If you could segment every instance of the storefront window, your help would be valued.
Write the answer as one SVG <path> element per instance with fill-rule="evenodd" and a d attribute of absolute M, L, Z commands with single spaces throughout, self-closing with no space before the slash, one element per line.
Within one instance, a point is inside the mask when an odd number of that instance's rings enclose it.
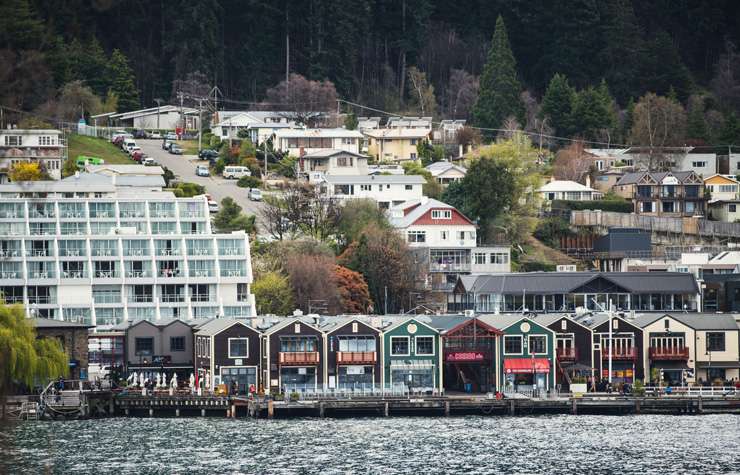
<path fill-rule="evenodd" d="M 427 367 L 414 367 L 412 366 L 391 368 L 391 383 L 394 385 L 403 385 L 409 389 L 428 388 L 434 388 L 434 367 L 430 365 Z"/>
<path fill-rule="evenodd" d="M 338 387 L 344 389 L 359 389 L 372 388 L 374 383 L 373 378 L 373 366 L 346 365 L 348 366 L 339 366 L 338 371 Z"/>
<path fill-rule="evenodd" d="M 252 367 L 221 367 L 221 383 L 226 385 L 230 390 L 232 381 L 236 381 L 238 386 L 238 391 L 241 393 L 247 393 L 251 385 L 256 386 L 257 381 L 256 368 Z"/>
<path fill-rule="evenodd" d="M 376 342 L 374 337 L 370 336 L 339 336 L 339 352 L 372 352 L 376 351 Z"/>
<path fill-rule="evenodd" d="M 289 391 L 293 389 L 314 389 L 316 386 L 316 367 L 283 367 L 281 370 L 281 380 L 284 388 Z"/>

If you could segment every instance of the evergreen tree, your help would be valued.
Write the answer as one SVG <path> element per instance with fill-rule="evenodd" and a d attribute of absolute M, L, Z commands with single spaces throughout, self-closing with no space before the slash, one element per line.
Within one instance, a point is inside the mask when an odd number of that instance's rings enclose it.
<path fill-rule="evenodd" d="M 111 81 L 110 89 L 118 98 L 118 112 L 134 110 L 140 107 L 139 94 L 135 84 L 134 74 L 129 65 L 126 57 L 119 49 L 113 51 L 107 70 Z"/>
<path fill-rule="evenodd" d="M 474 123 L 478 126 L 495 128 L 500 127 L 504 120 L 510 116 L 514 116 L 520 123 L 524 123 L 524 107 L 521 101 L 520 95 L 522 88 L 517 77 L 516 62 L 510 46 L 506 29 L 503 18 L 499 15 L 496 25 L 486 63 L 480 81 L 480 91 L 472 113 Z"/>
<path fill-rule="evenodd" d="M 721 145 L 733 145 L 740 146 L 740 121 L 735 113 L 731 111 L 727 116 L 723 127 L 718 138 Z"/>
<path fill-rule="evenodd" d="M 571 122 L 573 122 L 574 132 L 587 140 L 609 140 L 616 125 L 616 116 L 613 105 L 613 101 L 605 81 L 603 81 L 597 88 L 589 87 L 577 93 L 573 105 Z"/>
<path fill-rule="evenodd" d="M 563 75 L 556 73 L 552 78 L 542 99 L 541 118 L 548 118 L 550 127 L 555 131 L 555 135 L 563 137 L 567 137 L 572 131 L 571 117 L 572 107 L 575 95 L 575 91 L 570 85 L 567 78 Z"/>
<path fill-rule="evenodd" d="M 5 48 L 13 50 L 32 49 L 36 49 L 41 43 L 43 32 L 43 25 L 36 15 L 29 0 L 3 0 L 0 4 L 0 49 Z"/>
<path fill-rule="evenodd" d="M 108 60 L 102 47 L 97 39 L 93 37 L 86 46 L 80 60 L 80 77 L 74 79 L 81 79 L 92 89 L 94 93 L 101 97 L 105 97 L 108 92 L 110 85 L 110 78 L 106 67 Z"/>
<path fill-rule="evenodd" d="M 679 100 L 686 101 L 693 87 L 690 73 L 684 64 L 669 34 L 665 30 L 660 30 L 655 35 L 653 40 L 648 43 L 646 55 L 641 74 L 642 78 L 642 89 L 660 95 L 669 95 L 670 90 L 674 89 L 675 93 Z"/>
<path fill-rule="evenodd" d="M 688 103 L 687 128 L 687 138 L 704 143 L 708 141 L 708 133 L 706 120 L 704 102 L 702 97 L 693 94 L 689 99 Z"/>
<path fill-rule="evenodd" d="M 639 89 L 639 71 L 645 55 L 645 46 L 643 38 L 643 33 L 630 0 L 603 0 L 600 2 L 602 23 L 601 32 L 604 45 L 597 58 L 602 65 L 601 68 L 612 89 L 614 96 L 623 105 L 636 94 Z"/>

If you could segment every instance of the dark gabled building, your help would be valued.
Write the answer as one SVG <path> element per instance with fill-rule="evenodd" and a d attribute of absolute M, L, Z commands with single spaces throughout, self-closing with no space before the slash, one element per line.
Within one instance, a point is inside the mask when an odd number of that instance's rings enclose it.
<path fill-rule="evenodd" d="M 327 372 L 327 384 L 328 388 L 349 389 L 371 389 L 380 386 L 382 381 L 381 334 L 380 329 L 373 326 L 368 322 L 357 318 L 348 317 L 334 320 L 321 327 L 325 333 L 327 342 L 325 367 Z"/>
<path fill-rule="evenodd" d="M 261 333 L 256 329 L 250 326 L 243 320 L 221 318 L 212 320 L 200 326 L 194 334 L 194 353 L 195 367 L 200 381 L 207 381 L 212 385 L 209 389 L 213 390 L 220 384 L 225 384 L 229 392 L 233 381 L 237 382 L 239 393 L 246 394 L 252 386 L 255 390 L 260 389 L 260 381 Z"/>
<path fill-rule="evenodd" d="M 593 246 L 593 250 L 595 265 L 601 272 L 620 272 L 625 270 L 624 265 L 625 259 L 634 258 L 643 258 L 652 256 L 652 248 L 651 233 L 645 230 L 630 228 L 610 228 L 607 234 L 594 240 Z"/>
<path fill-rule="evenodd" d="M 727 274 L 714 274 L 704 273 L 702 277 L 703 283 L 702 282 L 703 298 L 702 300 L 704 312 L 723 312 L 740 313 L 740 274 L 735 273 Z"/>
<path fill-rule="evenodd" d="M 644 361 L 644 347 L 643 330 L 635 320 L 631 321 L 616 314 L 609 315 L 604 313 L 598 314 L 587 314 L 574 318 L 576 322 L 587 326 L 593 331 L 593 357 L 596 379 L 609 380 L 609 362 L 611 358 L 611 380 L 612 384 L 623 383 L 633 383 L 638 380 L 643 380 L 646 376 Z M 611 323 L 611 340 L 609 329 Z"/>
<path fill-rule="evenodd" d="M 593 347 L 594 339 L 592 329 L 588 326 L 575 320 L 572 316 L 565 314 L 545 314 L 536 316 L 535 321 L 546 326 L 555 332 L 555 361 L 556 369 L 555 373 L 556 385 L 560 385 L 562 389 L 567 391 L 574 377 L 580 377 L 591 378 L 595 376 Z"/>
<path fill-rule="evenodd" d="M 527 273 L 496 274 L 460 276 L 454 288 L 447 296 L 447 312 L 460 312 L 473 309 L 476 313 L 533 312 L 574 312 L 578 309 L 597 311 L 606 310 L 611 300 L 615 310 L 629 311 L 634 310 L 644 312 L 678 310 L 694 312 L 698 310 L 700 291 L 692 274 L 671 272 L 620 272 L 614 273 L 592 272 L 533 272 Z"/>
<path fill-rule="evenodd" d="M 264 341 L 262 359 L 262 367 L 265 387 L 274 392 L 286 392 L 306 390 L 313 390 L 324 388 L 326 384 L 324 367 L 326 352 L 324 334 L 315 324 L 296 317 L 282 321 L 265 330 L 263 336 Z"/>

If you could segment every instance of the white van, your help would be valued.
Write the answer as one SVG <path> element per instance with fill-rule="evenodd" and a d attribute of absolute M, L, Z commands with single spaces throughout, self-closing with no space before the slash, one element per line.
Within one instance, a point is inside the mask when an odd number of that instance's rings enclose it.
<path fill-rule="evenodd" d="M 226 166 L 223 171 L 222 176 L 227 179 L 238 179 L 244 176 L 251 176 L 251 171 L 247 167 L 243 166 Z"/>
<path fill-rule="evenodd" d="M 132 147 L 136 146 L 136 142 L 132 139 L 126 138 L 122 143 L 122 148 L 123 150 L 128 152 Z"/>

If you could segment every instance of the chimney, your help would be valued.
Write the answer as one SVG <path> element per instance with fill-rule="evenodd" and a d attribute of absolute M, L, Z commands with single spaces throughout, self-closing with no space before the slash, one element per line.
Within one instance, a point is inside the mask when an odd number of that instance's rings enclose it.
<path fill-rule="evenodd" d="M 459 144 L 458 149 L 458 156 L 461 157 L 464 155 L 464 148 L 463 144 Z"/>

